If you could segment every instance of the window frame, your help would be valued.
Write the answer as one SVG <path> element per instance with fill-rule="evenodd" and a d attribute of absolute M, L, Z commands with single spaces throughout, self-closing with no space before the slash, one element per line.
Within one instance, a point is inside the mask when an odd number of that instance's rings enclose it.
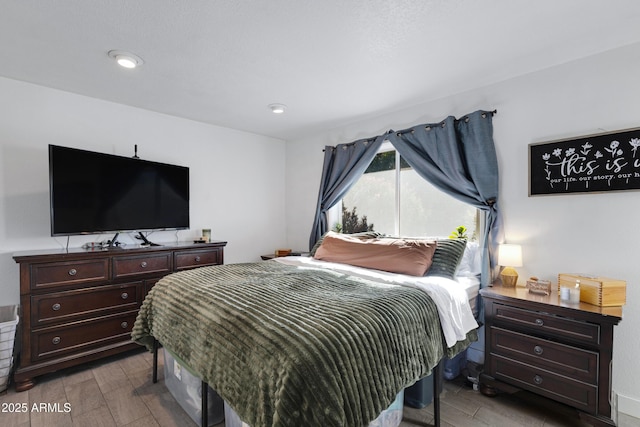
<path fill-rule="evenodd" d="M 394 236 L 400 236 L 401 200 L 401 186 L 402 182 L 401 167 L 401 155 L 390 141 L 384 141 L 379 148 L 376 155 L 391 151 L 396 151 L 394 168 L 395 174 L 394 214 Z M 327 219 L 330 230 L 334 230 L 335 224 L 342 224 L 342 211 L 343 201 L 342 199 L 327 211 Z M 484 215 L 481 215 L 481 210 L 475 207 L 475 219 L 474 224 L 475 228 L 469 237 L 468 235 L 469 240 L 482 240 L 477 238 L 479 230 L 483 227 L 483 222 Z M 415 238 L 420 236 L 411 236 Z M 430 183 L 428 185 L 434 185 Z"/>

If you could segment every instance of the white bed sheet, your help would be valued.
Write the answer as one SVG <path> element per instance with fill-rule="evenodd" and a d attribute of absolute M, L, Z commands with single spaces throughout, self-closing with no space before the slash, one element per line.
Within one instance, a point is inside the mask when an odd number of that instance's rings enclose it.
<path fill-rule="evenodd" d="M 363 268 L 354 266 L 317 260 L 311 257 L 289 256 L 274 258 L 274 261 L 303 268 L 319 268 L 328 269 L 371 280 L 381 283 L 412 287 L 426 292 L 435 302 L 439 315 L 445 339 L 448 347 L 454 346 L 456 342 L 465 339 L 468 332 L 478 327 L 469 303 L 472 295 L 477 295 L 479 284 L 476 277 L 459 276 L 454 280 L 442 277 L 431 277 L 427 276 L 419 277 Z"/>
<path fill-rule="evenodd" d="M 480 281 L 479 277 L 473 276 L 456 276 L 455 281 L 459 283 L 465 290 L 467 294 L 469 301 L 473 300 L 478 297 L 480 286 Z"/>

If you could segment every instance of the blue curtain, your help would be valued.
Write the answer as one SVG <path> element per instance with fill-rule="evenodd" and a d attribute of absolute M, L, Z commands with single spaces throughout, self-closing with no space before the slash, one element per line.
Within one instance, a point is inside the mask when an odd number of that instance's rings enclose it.
<path fill-rule="evenodd" d="M 309 242 L 310 251 L 314 245 L 329 228 L 326 215 L 327 211 L 342 199 L 355 182 L 361 177 L 375 156 L 386 136 L 382 135 L 372 139 L 364 139 L 346 144 L 340 144 L 335 147 L 327 146 L 324 151 L 324 161 L 316 211 Z"/>
<path fill-rule="evenodd" d="M 485 226 L 482 231 L 483 253 L 482 287 L 488 286 L 497 269 L 497 246 L 503 239 L 502 221 L 498 203 L 498 164 L 493 139 L 492 112 L 476 111 L 458 120 L 451 116 L 439 123 L 419 125 L 399 132 L 390 131 L 386 139 L 390 141 L 405 160 L 419 175 L 446 193 L 485 212 Z"/>

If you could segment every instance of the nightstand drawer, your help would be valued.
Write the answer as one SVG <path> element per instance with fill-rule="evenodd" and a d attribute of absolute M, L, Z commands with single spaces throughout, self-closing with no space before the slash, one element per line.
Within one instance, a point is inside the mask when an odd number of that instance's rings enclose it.
<path fill-rule="evenodd" d="M 600 345 L 600 327 L 599 325 L 550 314 L 518 308 L 500 303 L 492 303 L 492 314 L 494 317 L 494 323 L 498 325 L 505 325 L 551 338 L 556 338 L 562 340 L 569 340 L 572 342 L 589 344 L 595 346 Z"/>
<path fill-rule="evenodd" d="M 595 352 L 578 348 L 515 332 L 496 327 L 492 327 L 489 335 L 492 354 L 506 357 L 587 383 L 597 385 L 599 354 Z"/>
<path fill-rule="evenodd" d="M 113 269 L 114 279 L 142 275 L 166 273 L 171 272 L 171 252 L 154 255 L 150 255 L 131 257 L 114 257 L 113 262 Z"/>
<path fill-rule="evenodd" d="M 550 398 L 590 413 L 595 413 L 597 406 L 597 386 L 588 384 L 529 365 L 495 355 L 492 355 L 490 369 L 496 379 L 506 381 L 519 387 Z"/>
<path fill-rule="evenodd" d="M 142 282 L 123 284 L 124 285 L 107 285 L 76 290 L 37 295 L 31 296 L 31 314 L 32 327 L 37 327 L 41 325 L 73 321 L 95 316 L 138 309 L 144 296 L 144 287 Z"/>
<path fill-rule="evenodd" d="M 217 250 L 203 250 L 197 251 L 193 250 L 189 251 L 181 251 L 175 253 L 175 271 L 204 266 L 222 264 L 222 251 L 215 249 Z"/>
<path fill-rule="evenodd" d="M 75 353 L 121 341 L 130 340 L 130 334 L 138 312 L 134 311 L 64 325 L 42 329 L 31 334 L 31 342 L 34 347 L 31 360 L 36 361 L 60 356 L 67 354 Z"/>
<path fill-rule="evenodd" d="M 56 288 L 57 287 L 69 287 L 79 284 L 83 286 L 109 281 L 109 258 L 100 258 L 98 259 L 36 264 L 32 265 L 31 270 L 31 290 Z"/>

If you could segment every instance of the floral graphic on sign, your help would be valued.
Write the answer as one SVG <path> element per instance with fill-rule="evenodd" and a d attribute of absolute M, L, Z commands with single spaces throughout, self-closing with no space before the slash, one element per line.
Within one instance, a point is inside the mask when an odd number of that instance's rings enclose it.
<path fill-rule="evenodd" d="M 632 138 L 629 142 L 629 143 L 632 147 L 633 157 L 634 159 L 636 156 L 636 152 L 638 148 L 640 145 L 640 138 Z"/>
<path fill-rule="evenodd" d="M 609 147 L 603 147 L 606 151 L 610 152 L 612 157 L 618 156 L 623 154 L 622 150 L 618 148 L 620 143 L 619 142 L 615 140 L 611 142 Z"/>

